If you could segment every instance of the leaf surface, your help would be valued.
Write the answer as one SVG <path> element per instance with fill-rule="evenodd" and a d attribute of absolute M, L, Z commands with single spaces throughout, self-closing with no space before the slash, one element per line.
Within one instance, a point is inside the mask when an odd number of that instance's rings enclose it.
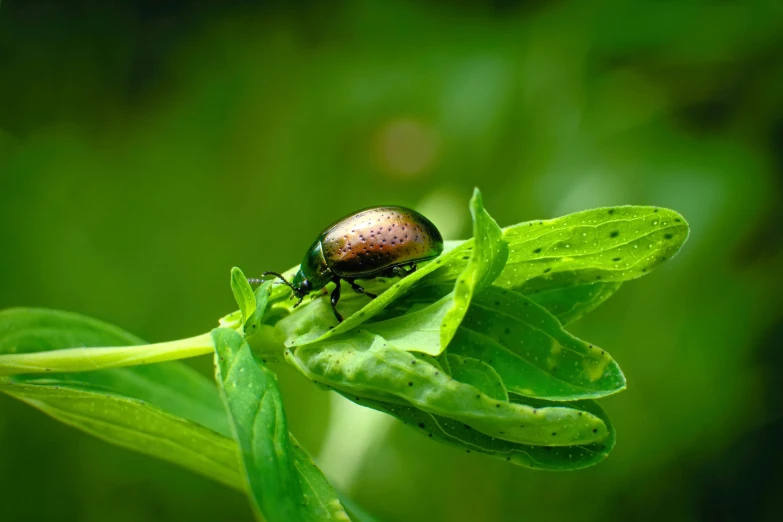
<path fill-rule="evenodd" d="M 235 439 L 240 449 L 245 477 L 253 503 L 261 519 L 270 521 L 348 520 L 336 495 L 328 486 L 320 473 L 311 462 L 305 462 L 300 458 L 300 466 L 296 465 L 295 453 L 289 437 L 282 398 L 275 374 L 253 358 L 250 348 L 242 336 L 233 329 L 217 328 L 212 333 L 215 344 L 216 375 L 230 420 Z M 331 494 L 324 500 L 328 488 Z"/>

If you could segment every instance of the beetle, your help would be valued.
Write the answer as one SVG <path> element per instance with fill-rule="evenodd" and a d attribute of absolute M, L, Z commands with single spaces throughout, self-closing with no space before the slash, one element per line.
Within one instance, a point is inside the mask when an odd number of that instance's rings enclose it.
<path fill-rule="evenodd" d="M 315 240 L 307 251 L 298 270 L 290 283 L 278 272 L 265 272 L 263 276 L 271 275 L 281 279 L 300 300 L 293 306 L 297 307 L 310 292 L 323 289 L 329 282 L 335 282 L 336 286 L 330 296 L 331 307 L 339 323 L 344 319 L 336 307 L 341 295 L 341 280 L 346 281 L 354 291 L 374 299 L 377 295 L 369 292 L 356 283 L 356 279 L 366 280 L 381 277 L 404 277 L 415 271 L 417 263 L 433 259 L 442 253 L 444 246 L 441 234 L 430 220 L 414 210 L 398 206 L 378 206 L 364 209 L 347 216 L 327 227 Z M 261 282 L 254 278 L 251 282 Z"/>

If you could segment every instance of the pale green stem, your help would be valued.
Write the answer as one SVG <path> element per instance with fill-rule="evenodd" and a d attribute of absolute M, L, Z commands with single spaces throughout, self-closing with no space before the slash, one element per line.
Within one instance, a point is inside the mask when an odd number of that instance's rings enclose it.
<path fill-rule="evenodd" d="M 198 336 L 174 341 L 136 346 L 75 348 L 33 353 L 0 355 L 0 375 L 9 375 L 51 372 L 81 372 L 156 363 L 214 353 L 214 345 L 209 332 Z"/>

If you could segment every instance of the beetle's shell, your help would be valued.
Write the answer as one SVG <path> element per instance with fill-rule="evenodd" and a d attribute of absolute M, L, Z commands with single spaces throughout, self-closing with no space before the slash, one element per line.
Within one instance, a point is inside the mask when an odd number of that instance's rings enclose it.
<path fill-rule="evenodd" d="M 403 207 L 393 206 L 386 206 L 365 209 L 342 219 L 325 230 L 320 237 L 324 258 L 329 269 L 337 276 L 348 278 L 367 278 L 376 277 L 390 267 L 408 265 L 437 257 L 443 250 L 443 240 L 440 233 L 431 221 L 417 212 Z"/>

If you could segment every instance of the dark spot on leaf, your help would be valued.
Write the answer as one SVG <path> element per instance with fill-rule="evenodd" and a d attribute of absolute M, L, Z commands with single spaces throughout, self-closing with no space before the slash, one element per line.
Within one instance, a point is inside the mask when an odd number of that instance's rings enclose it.
<path fill-rule="evenodd" d="M 671 239 L 672 239 L 673 235 L 670 233 L 668 233 L 664 235 L 664 238 L 668 240 Z"/>
<path fill-rule="evenodd" d="M 654 209 L 655 214 L 656 213 L 659 212 L 659 209 L 655 208 L 657 209 Z"/>
<path fill-rule="evenodd" d="M 477 399 L 481 397 L 480 396 L 478 393 L 476 396 Z"/>
<path fill-rule="evenodd" d="M 540 248 L 538 248 L 534 250 L 534 251 L 532 252 L 537 254 L 541 252 L 543 250 Z"/>
<path fill-rule="evenodd" d="M 509 328 L 505 328 L 504 332 L 506 333 L 504 334 L 508 334 L 507 335 L 511 333 L 510 329 Z"/>
<path fill-rule="evenodd" d="M 418 425 L 420 428 L 424 428 L 425 426 L 425 424 L 423 423 L 418 423 Z"/>
<path fill-rule="evenodd" d="M 547 273 L 551 271 L 551 268 L 548 268 L 544 270 L 543 273 Z"/>
<path fill-rule="evenodd" d="M 433 437 L 432 433 L 430 433 L 429 432 L 428 437 Z"/>
<path fill-rule="evenodd" d="M 500 403 L 496 404 L 496 408 L 500 408 L 500 404 L 498 404 Z"/>
<path fill-rule="evenodd" d="M 675 218 L 674 221 L 678 223 L 681 222 L 681 219 L 677 218 Z"/>
<path fill-rule="evenodd" d="M 617 230 L 610 232 L 610 237 L 613 238 L 615 238 L 619 236 L 619 231 L 615 231 Z"/>
<path fill-rule="evenodd" d="M 594 428 L 593 431 L 593 433 L 597 433 L 598 429 L 597 431 L 597 428 Z"/>
<path fill-rule="evenodd" d="M 552 432 L 552 436 L 556 436 L 558 434 L 556 432 Z"/>
<path fill-rule="evenodd" d="M 408 382 L 408 383 L 409 386 L 413 386 L 413 383 L 412 382 Z"/>
<path fill-rule="evenodd" d="M 616 212 L 615 209 L 611 209 L 608 211 L 609 215 L 613 215 Z"/>
<path fill-rule="evenodd" d="M 495 305 L 498 306 L 500 305 L 500 302 L 499 301 L 495 301 Z"/>
<path fill-rule="evenodd" d="M 465 429 L 470 429 L 470 426 L 466 424 L 464 426 Z"/>
<path fill-rule="evenodd" d="M 615 257 L 617 258 L 613 258 L 613 262 L 614 261 L 616 262 L 621 260 L 621 258 L 619 257 Z"/>

